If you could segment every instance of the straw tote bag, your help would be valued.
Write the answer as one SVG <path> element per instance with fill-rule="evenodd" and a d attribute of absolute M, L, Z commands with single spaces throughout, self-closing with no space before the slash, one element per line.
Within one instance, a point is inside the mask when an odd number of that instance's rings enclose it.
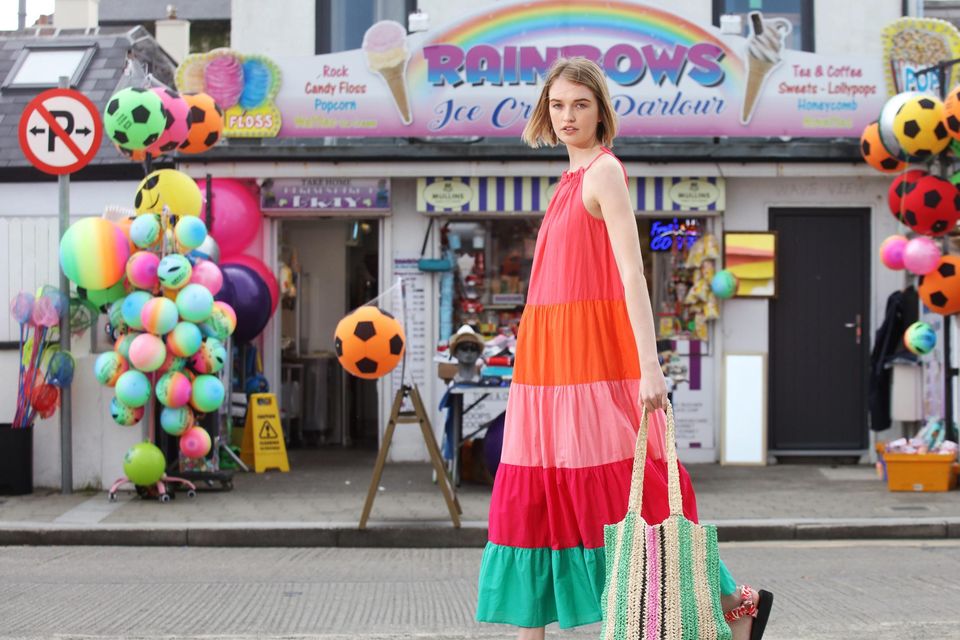
<path fill-rule="evenodd" d="M 666 439 L 670 516 L 661 524 L 650 526 L 641 517 L 648 424 L 648 415 L 644 409 L 636 448 L 628 511 L 623 521 L 604 527 L 606 580 L 602 601 L 603 622 L 601 640 L 731 640 L 732 634 L 724 618 L 720 602 L 720 579 L 718 542 L 716 526 L 694 524 L 683 516 L 676 447 L 673 408 L 668 402 Z"/>

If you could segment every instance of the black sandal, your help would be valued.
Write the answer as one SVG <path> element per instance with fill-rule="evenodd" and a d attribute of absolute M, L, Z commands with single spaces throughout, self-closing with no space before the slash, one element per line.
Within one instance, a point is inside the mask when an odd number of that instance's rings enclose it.
<path fill-rule="evenodd" d="M 774 599 L 774 595 L 770 592 L 763 590 L 758 591 L 758 602 L 754 603 L 752 599 L 752 588 L 744 584 L 740 589 L 741 605 L 724 614 L 725 619 L 728 623 L 736 621 L 745 616 L 754 618 L 751 628 L 750 640 L 761 640 L 768 622 Z"/>

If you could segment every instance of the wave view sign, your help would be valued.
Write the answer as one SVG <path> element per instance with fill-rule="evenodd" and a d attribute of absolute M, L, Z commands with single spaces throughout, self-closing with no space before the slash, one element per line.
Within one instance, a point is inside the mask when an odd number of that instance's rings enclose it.
<path fill-rule="evenodd" d="M 384 21 L 369 27 L 360 50 L 307 58 L 279 60 L 284 80 L 275 102 L 282 113 L 281 137 L 355 136 L 519 136 L 537 98 L 546 71 L 557 57 L 586 56 L 604 68 L 620 121 L 620 136 L 859 136 L 864 126 L 876 118 L 885 99 L 882 61 L 868 57 L 819 55 L 785 49 L 784 41 L 792 26 L 787 20 L 750 13 L 746 36 L 726 36 L 713 26 L 695 24 L 675 14 L 637 2 L 582 0 L 560 2 L 542 1 L 502 3 L 428 32 L 409 35 L 399 23 Z"/>

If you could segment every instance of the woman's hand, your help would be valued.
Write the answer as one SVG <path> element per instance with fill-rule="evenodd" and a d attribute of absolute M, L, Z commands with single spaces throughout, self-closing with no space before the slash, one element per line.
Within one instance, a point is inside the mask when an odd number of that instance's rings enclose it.
<path fill-rule="evenodd" d="M 642 369 L 639 390 L 639 403 L 650 412 L 660 409 L 666 410 L 667 400 L 667 388 L 663 373 L 659 366 L 648 367 L 648 369 Z"/>

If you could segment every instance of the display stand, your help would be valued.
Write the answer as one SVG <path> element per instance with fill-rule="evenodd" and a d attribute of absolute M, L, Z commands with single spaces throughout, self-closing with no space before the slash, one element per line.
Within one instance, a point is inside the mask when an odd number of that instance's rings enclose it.
<path fill-rule="evenodd" d="M 359 524 L 359 530 L 365 530 L 378 489 L 396 425 L 400 423 L 419 424 L 436 476 L 438 485 L 446 503 L 454 528 L 461 528 L 460 517 L 462 510 L 458 500 L 449 482 L 440 454 L 433 430 L 416 384 L 403 384 L 396 393 L 386 430 L 375 465 L 372 478 Z M 412 401 L 413 411 L 402 411 L 403 401 L 408 398 Z"/>

